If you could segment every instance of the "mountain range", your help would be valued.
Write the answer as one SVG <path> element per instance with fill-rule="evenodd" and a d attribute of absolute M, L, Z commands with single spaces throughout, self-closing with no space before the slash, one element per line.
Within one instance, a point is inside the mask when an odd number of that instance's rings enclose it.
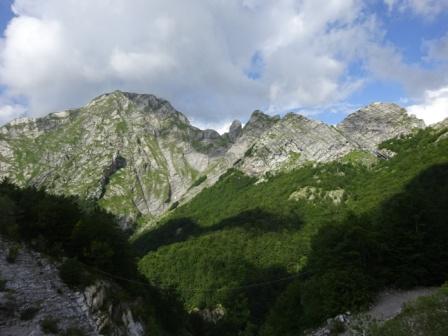
<path fill-rule="evenodd" d="M 232 123 L 228 132 L 221 135 L 213 130 L 201 130 L 193 126 L 183 114 L 173 108 L 169 102 L 153 95 L 115 91 L 98 97 L 84 107 L 50 114 L 42 118 L 19 118 L 0 128 L 0 176 L 8 178 L 19 186 L 31 185 L 56 194 L 74 195 L 97 202 L 105 209 L 120 217 L 123 226 L 128 227 L 138 219 L 142 222 L 152 222 L 170 209 L 189 200 L 204 188 L 212 185 L 230 168 L 235 168 L 250 176 L 262 177 L 266 174 L 293 169 L 310 162 L 328 162 L 340 159 L 354 152 L 386 158 L 392 154 L 378 150 L 377 145 L 384 141 L 397 136 L 408 134 L 424 127 L 424 122 L 410 115 L 396 104 L 374 103 L 351 114 L 335 127 L 290 112 L 283 117 L 268 115 L 256 110 L 244 126 L 238 120 Z"/>

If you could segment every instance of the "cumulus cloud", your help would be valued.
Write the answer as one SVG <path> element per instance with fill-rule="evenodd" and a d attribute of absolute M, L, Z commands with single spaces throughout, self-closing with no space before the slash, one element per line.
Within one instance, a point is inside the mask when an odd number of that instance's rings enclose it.
<path fill-rule="evenodd" d="M 117 89 L 138 92 L 154 93 L 167 99 L 199 124 L 208 125 L 224 124 L 234 119 L 246 120 L 251 111 L 259 108 L 275 114 L 289 109 L 313 110 L 339 103 L 363 85 L 365 79 L 362 75 L 349 73 L 352 62 L 362 59 L 376 77 L 391 76 L 398 81 L 411 77 L 424 88 L 426 83 L 435 81 L 432 75 L 422 70 L 404 66 L 395 49 L 382 47 L 382 35 L 374 16 L 366 14 L 362 0 L 209 0 L 152 0 L 93 0 L 89 1 L 63 0 L 15 0 L 13 7 L 16 16 L 11 20 L 0 43 L 0 83 L 13 95 L 26 98 L 29 114 L 35 116 L 85 104 L 96 95 Z M 396 66 L 390 67 L 390 59 L 396 60 Z"/>
<path fill-rule="evenodd" d="M 353 50 L 359 48 L 372 31 L 367 21 L 359 18 L 363 7 L 360 0 L 281 0 L 273 2 L 265 0 L 191 1 L 166 0 L 160 1 L 93 0 L 88 2 L 69 0 L 15 0 L 14 5 L 15 16 L 8 26 L 0 53 L 0 83 L 13 93 L 27 98 L 30 113 L 40 115 L 53 111 L 82 105 L 94 96 L 115 89 L 154 93 L 169 99 L 178 108 L 199 122 L 216 123 L 246 117 L 253 109 L 262 108 L 275 112 L 289 108 L 314 107 L 340 101 L 359 87 L 362 81 L 353 81 L 346 76 L 348 65 L 355 56 Z M 255 55 L 263 66 L 258 69 L 256 78 L 247 74 Z"/>
<path fill-rule="evenodd" d="M 374 77 L 381 80 L 392 81 L 398 83 L 404 87 L 409 95 L 413 98 L 420 99 L 426 90 L 433 90 L 442 86 L 446 83 L 448 79 L 443 70 L 439 69 L 435 72 L 433 68 L 427 68 L 423 67 L 419 64 L 409 64 L 404 61 L 401 55 L 394 46 L 390 45 L 383 46 L 371 45 L 364 57 L 368 69 Z"/>
<path fill-rule="evenodd" d="M 423 102 L 419 104 L 412 105 L 407 107 L 408 112 L 424 120 L 427 125 L 433 124 L 443 120 L 448 117 L 448 87 L 444 87 L 437 90 L 428 90 L 425 94 L 425 98 Z"/>

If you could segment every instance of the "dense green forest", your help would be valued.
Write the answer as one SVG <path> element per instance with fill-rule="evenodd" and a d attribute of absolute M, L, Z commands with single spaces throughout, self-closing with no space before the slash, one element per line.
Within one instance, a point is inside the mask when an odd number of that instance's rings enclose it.
<path fill-rule="evenodd" d="M 143 257 L 138 267 L 151 283 L 166 288 L 174 288 L 189 309 L 223 307 L 226 313 L 221 320 L 201 329 L 199 335 L 298 335 L 305 329 L 318 325 L 326 318 L 347 310 L 354 311 L 367 306 L 381 289 L 387 287 L 405 288 L 420 285 L 439 285 L 448 279 L 448 253 L 445 242 L 448 238 L 448 141 L 441 131 L 426 129 L 413 135 L 384 142 L 381 147 L 398 153 L 390 160 L 378 160 L 365 153 L 352 153 L 338 161 L 326 164 L 311 163 L 293 171 L 265 177 L 260 180 L 246 176 L 236 170 L 230 170 L 213 186 L 203 191 L 190 202 L 175 209 L 160 222 L 158 226 L 134 239 L 134 244 Z"/>

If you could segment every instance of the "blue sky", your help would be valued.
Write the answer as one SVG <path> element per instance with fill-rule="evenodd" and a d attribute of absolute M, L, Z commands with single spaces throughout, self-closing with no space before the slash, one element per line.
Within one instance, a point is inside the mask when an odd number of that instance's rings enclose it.
<path fill-rule="evenodd" d="M 333 124 L 364 105 L 377 101 L 396 102 L 431 124 L 448 116 L 448 0 L 281 0 L 277 1 L 255 0 L 204 1 L 193 0 L 187 4 L 180 0 L 129 1 L 121 0 L 78 2 L 67 0 L 0 0 L 0 124 L 21 116 L 39 116 L 55 111 L 83 105 L 99 94 L 116 89 L 157 94 L 169 100 L 199 126 L 223 129 L 234 119 L 246 121 L 253 109 L 261 109 L 273 115 L 293 111 Z M 10 10 L 13 4 L 16 15 Z"/>
<path fill-rule="evenodd" d="M 11 19 L 13 16 L 13 12 L 12 14 L 11 7 L 12 1 L 10 0 L 4 0 L 0 1 L 0 29 L 3 33 L 8 23 Z"/>

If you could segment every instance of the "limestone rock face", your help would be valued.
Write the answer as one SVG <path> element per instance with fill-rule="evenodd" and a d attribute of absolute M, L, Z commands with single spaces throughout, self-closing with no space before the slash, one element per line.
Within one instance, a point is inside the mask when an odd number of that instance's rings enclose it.
<path fill-rule="evenodd" d="M 283 117 L 268 115 L 260 111 L 254 111 L 243 128 L 239 121 L 233 121 L 228 133 L 221 135 L 213 130 L 201 130 L 191 125 L 184 115 L 173 108 L 169 102 L 152 95 L 116 91 L 98 97 L 82 108 L 54 113 L 42 118 L 20 118 L 0 128 L 0 177 L 7 177 L 19 185 L 33 185 L 57 194 L 73 195 L 98 202 L 102 207 L 121 218 L 121 224 L 125 228 L 137 218 L 143 215 L 150 219 L 164 214 L 172 205 L 188 201 L 204 188 L 213 184 L 230 168 L 236 168 L 250 175 L 261 176 L 268 172 L 274 173 L 283 170 L 293 169 L 308 162 L 326 162 L 338 159 L 355 150 L 368 152 L 387 159 L 394 153 L 383 153 L 377 150 L 377 145 L 385 140 L 411 132 L 424 126 L 422 121 L 407 114 L 405 110 L 394 104 L 374 103 L 352 114 L 335 127 L 291 113 Z M 201 176 L 207 177 L 203 183 L 193 187 L 193 183 Z"/>
<path fill-rule="evenodd" d="M 293 168 L 305 162 L 310 161 L 322 162 L 334 160 L 348 153 L 356 148 L 346 137 L 333 127 L 320 122 L 311 120 L 296 114 L 290 113 L 273 125 L 259 136 L 248 152 L 246 152 L 241 167 L 243 171 L 251 175 L 258 175 L 269 171 L 273 171 L 284 168 Z"/>
<path fill-rule="evenodd" d="M 423 121 L 407 114 L 406 110 L 395 104 L 378 103 L 374 103 L 348 116 L 344 121 L 337 125 L 337 129 L 342 133 L 354 144 L 364 149 L 375 150 L 378 144 L 384 141 L 400 135 L 405 135 L 410 133 L 417 128 L 424 128 L 425 125 Z"/>
<path fill-rule="evenodd" d="M 0 128 L 0 173 L 20 185 L 33 185 L 44 188 L 53 193 L 73 195 L 97 201 L 106 209 L 117 215 L 132 219 L 142 214 L 158 215 L 162 213 L 185 193 L 196 178 L 202 174 L 217 157 L 222 156 L 231 143 L 212 130 L 203 131 L 192 126 L 184 115 L 177 111 L 166 101 L 152 95 L 134 94 L 117 91 L 96 98 L 86 106 L 77 110 L 54 113 L 39 119 L 18 119 Z"/>
<path fill-rule="evenodd" d="M 241 160 L 244 156 L 247 151 L 259 138 L 263 134 L 276 124 L 280 119 L 278 116 L 272 117 L 258 110 L 253 112 L 249 120 L 244 127 L 240 130 L 240 135 L 226 153 L 225 157 L 226 161 L 232 164 L 236 161 Z"/>

